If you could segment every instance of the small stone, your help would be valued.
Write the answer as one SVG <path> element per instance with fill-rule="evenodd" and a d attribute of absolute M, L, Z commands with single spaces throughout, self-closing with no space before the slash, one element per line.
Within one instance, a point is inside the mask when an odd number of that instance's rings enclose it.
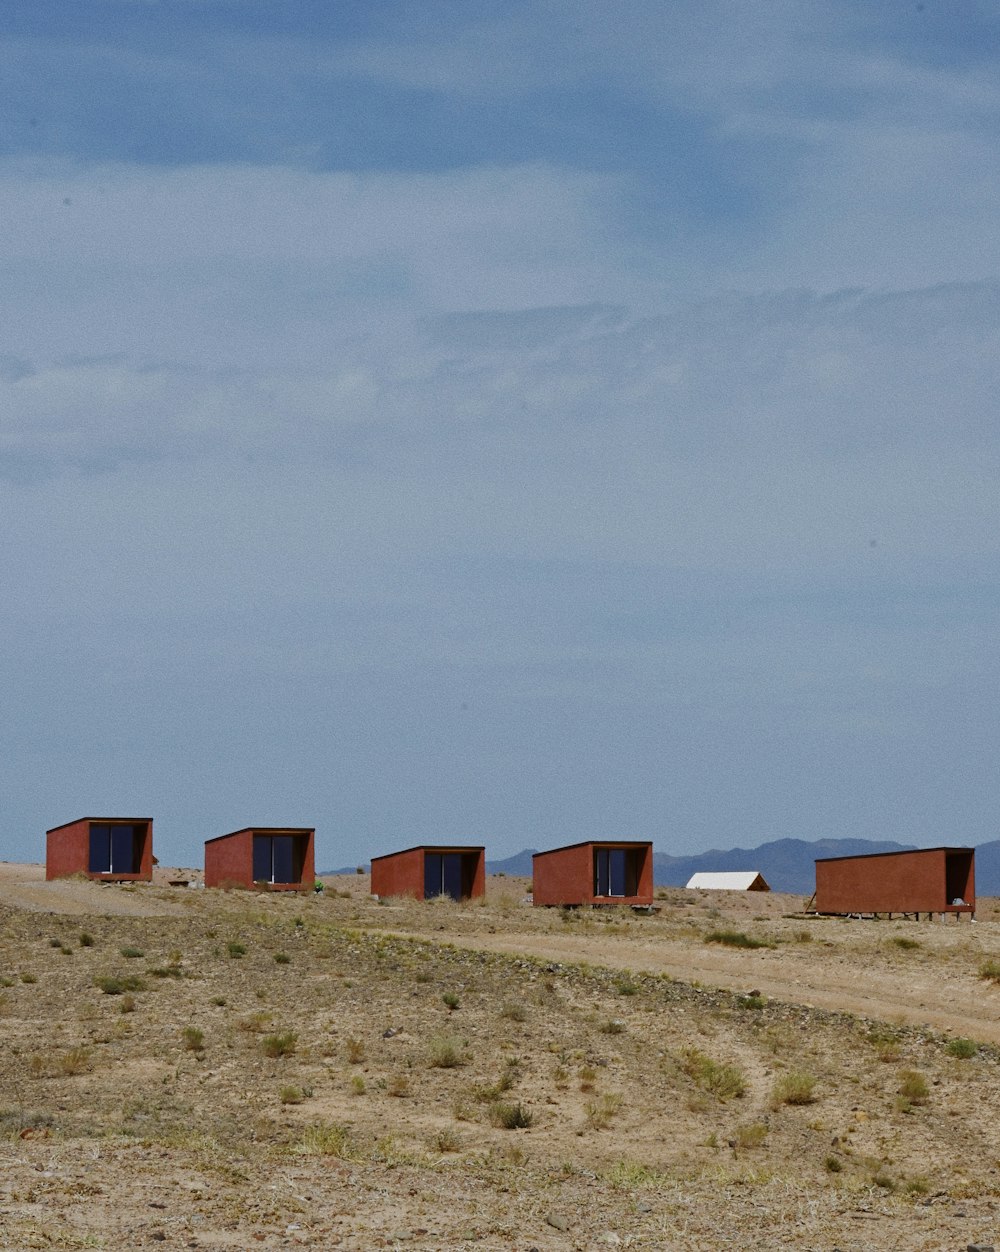
<path fill-rule="evenodd" d="M 652 1206 L 648 1202 L 640 1201 L 636 1206 L 636 1212 L 643 1214 L 647 1214 L 653 1211 Z"/>
<path fill-rule="evenodd" d="M 393 1232 L 392 1238 L 398 1242 L 405 1242 L 411 1240 L 413 1237 L 411 1230 L 402 1229 L 397 1231 Z"/>
<path fill-rule="evenodd" d="M 994 1252 L 994 1245 L 976 1244 L 969 1244 L 967 1247 L 967 1252 Z"/>
<path fill-rule="evenodd" d="M 566 1232 L 569 1228 L 569 1222 L 564 1218 L 555 1214 L 550 1214 L 545 1217 L 546 1224 L 561 1232 Z"/>
<path fill-rule="evenodd" d="M 150 1237 L 151 1241 L 165 1241 L 167 1236 L 163 1231 L 158 1230 L 151 1232 Z"/>

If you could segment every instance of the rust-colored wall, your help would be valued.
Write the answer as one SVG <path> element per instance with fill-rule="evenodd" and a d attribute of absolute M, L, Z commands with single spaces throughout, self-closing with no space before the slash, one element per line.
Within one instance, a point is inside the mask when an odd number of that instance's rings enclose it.
<path fill-rule="evenodd" d="M 204 851 L 204 878 L 206 888 L 230 886 L 252 887 L 252 830 L 244 830 L 206 841 Z"/>
<path fill-rule="evenodd" d="M 253 872 L 253 838 L 254 834 L 271 835 L 289 835 L 305 837 L 307 841 L 303 861 L 301 879 L 296 884 L 269 883 L 266 888 L 273 891 L 310 890 L 315 882 L 314 830 L 306 828 L 246 828 L 205 842 L 205 887 L 243 887 L 247 889 L 254 887 Z"/>
<path fill-rule="evenodd" d="M 933 849 L 816 860 L 816 910 L 821 913 L 960 912 L 975 910 L 974 849 L 937 848 Z M 951 901 L 957 895 L 966 901 L 965 906 L 952 906 Z M 950 863 L 953 880 L 949 885 L 947 873 Z"/>
<path fill-rule="evenodd" d="M 150 881 L 152 877 L 153 853 L 153 823 L 151 818 L 105 818 L 90 817 L 80 819 L 49 830 L 46 834 L 46 879 L 50 880 L 81 873 L 94 880 L 107 881 Z M 145 835 L 142 840 L 138 873 L 127 874 L 103 874 L 90 872 L 90 827 L 92 823 L 100 825 L 120 825 L 145 826 Z"/>
<path fill-rule="evenodd" d="M 597 841 L 573 845 L 533 855 L 533 904 L 547 906 L 580 905 L 607 903 L 634 905 L 650 905 L 653 900 L 653 877 L 652 844 L 647 842 Z M 627 896 L 599 897 L 594 892 L 594 856 L 596 849 L 635 849 L 640 855 L 640 864 L 636 894 Z"/>
<path fill-rule="evenodd" d="M 485 848 L 451 845 L 426 845 L 374 858 L 371 862 L 371 893 L 380 897 L 407 896 L 420 900 L 425 898 L 424 858 L 426 853 L 460 853 L 463 858 L 463 883 L 470 877 L 467 866 L 472 863 L 471 885 L 467 899 L 482 897 L 485 893 Z"/>

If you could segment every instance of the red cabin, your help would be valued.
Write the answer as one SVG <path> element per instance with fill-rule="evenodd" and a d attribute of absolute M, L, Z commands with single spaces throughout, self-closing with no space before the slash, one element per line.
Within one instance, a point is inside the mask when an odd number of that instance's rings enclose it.
<path fill-rule="evenodd" d="M 373 858 L 371 862 L 371 893 L 380 897 L 393 896 L 407 896 L 422 900 L 446 896 L 458 901 L 485 895 L 485 848 L 480 846 L 442 845 L 422 845 L 395 853 Z"/>
<path fill-rule="evenodd" d="M 315 881 L 314 828 L 247 828 L 205 841 L 205 887 L 234 887 L 305 891 L 313 888 Z"/>
<path fill-rule="evenodd" d="M 46 879 L 50 880 L 80 873 L 94 880 L 113 881 L 151 881 L 153 861 L 152 840 L 152 818 L 110 818 L 86 817 L 48 830 L 46 836 Z"/>
<path fill-rule="evenodd" d="M 565 906 L 623 904 L 638 907 L 649 907 L 653 900 L 652 842 L 616 841 L 586 841 L 533 855 L 533 901 L 534 905 Z"/>
<path fill-rule="evenodd" d="M 820 859 L 816 861 L 816 885 L 815 908 L 818 913 L 841 914 L 865 913 L 908 914 L 930 913 L 975 914 L 974 849 L 966 847 L 939 848 Z"/>

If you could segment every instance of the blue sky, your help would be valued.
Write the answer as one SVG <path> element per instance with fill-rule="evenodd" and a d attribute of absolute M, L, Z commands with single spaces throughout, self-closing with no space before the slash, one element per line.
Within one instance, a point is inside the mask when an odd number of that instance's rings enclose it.
<path fill-rule="evenodd" d="M 992 3 L 727 3 L 319 3 L 240 0 L 7 0 L 0 15 L 0 481 L 2 856 L 39 860 L 46 828 L 81 815 L 152 815 L 164 863 L 200 864 L 202 840 L 250 824 L 315 824 L 321 865 L 342 865 L 429 838 L 486 843 L 491 857 L 600 834 L 654 838 L 658 851 L 682 853 L 788 837 L 860 836 L 932 844 L 994 839 L 998 735 L 1000 204 L 1000 15 Z"/>

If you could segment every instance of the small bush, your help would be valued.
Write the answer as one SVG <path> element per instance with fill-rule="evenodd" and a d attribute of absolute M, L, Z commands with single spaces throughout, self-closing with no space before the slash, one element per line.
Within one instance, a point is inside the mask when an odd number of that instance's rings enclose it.
<path fill-rule="evenodd" d="M 341 1124 L 319 1124 L 305 1128 L 298 1150 L 307 1154 L 332 1156 L 340 1159 L 351 1160 L 357 1159 L 359 1152 L 350 1128 Z"/>
<path fill-rule="evenodd" d="M 739 1126 L 735 1130 L 732 1142 L 733 1147 L 739 1149 L 751 1149 L 761 1146 L 764 1142 L 768 1133 L 768 1126 L 763 1123 L 753 1123 Z"/>
<path fill-rule="evenodd" d="M 604 1093 L 595 1099 L 585 1103 L 584 1110 L 588 1126 L 592 1129 L 600 1130 L 608 1127 L 621 1107 L 621 1097 L 613 1093 Z"/>
<path fill-rule="evenodd" d="M 364 1042 L 357 1038 L 351 1037 L 346 1040 L 345 1044 L 345 1048 L 348 1061 L 353 1064 L 361 1064 L 366 1058 L 366 1050 Z"/>
<path fill-rule="evenodd" d="M 79 936 L 78 942 L 81 947 L 88 948 L 94 946 L 95 941 L 92 935 L 87 932 L 82 932 Z"/>
<path fill-rule="evenodd" d="M 132 975 L 124 975 L 120 976 L 99 976 L 94 979 L 94 985 L 107 995 L 120 995 L 126 992 L 132 992 L 144 990 L 145 985 L 139 977 Z"/>
<path fill-rule="evenodd" d="M 178 965 L 168 965 L 164 966 L 152 967 L 146 970 L 150 976 L 162 979 L 168 978 L 179 979 L 183 978 L 183 971 Z"/>
<path fill-rule="evenodd" d="M 900 1073 L 900 1080 L 899 1095 L 910 1104 L 914 1105 L 925 1104 L 929 1096 L 929 1089 L 926 1079 L 923 1074 L 913 1070 L 905 1070 Z"/>
<path fill-rule="evenodd" d="M 600 1026 L 601 1033 L 612 1035 L 617 1035 L 625 1032 L 626 1026 L 624 1022 L 620 1019 L 610 1019 Z"/>
<path fill-rule="evenodd" d="M 133 946 L 125 946 L 120 949 L 121 956 L 130 959 L 143 958 L 145 954 L 144 950 Z"/>
<path fill-rule="evenodd" d="M 741 1008 L 757 1011 L 762 1010 L 767 1004 L 766 998 L 758 993 L 752 993 L 747 995 L 737 997 L 737 1005 Z"/>
<path fill-rule="evenodd" d="M 29 972 L 24 972 L 20 974 L 20 979 L 23 984 L 29 985 L 36 984 L 38 980 L 34 974 Z"/>
<path fill-rule="evenodd" d="M 956 1038 L 949 1041 L 944 1050 L 951 1056 L 960 1059 L 969 1059 L 977 1055 L 980 1046 L 972 1040 L 964 1038 Z"/>
<path fill-rule="evenodd" d="M 579 1083 L 579 1088 L 581 1092 L 589 1092 L 594 1090 L 597 1074 L 596 1069 L 590 1066 L 584 1066 L 578 1071 Z"/>
<path fill-rule="evenodd" d="M 191 1026 L 187 1026 L 182 1030 L 181 1034 L 185 1050 L 199 1052 L 204 1049 L 204 1033 L 201 1029 Z"/>
<path fill-rule="evenodd" d="M 249 1033 L 259 1033 L 266 1029 L 271 1022 L 273 1017 L 272 1013 L 268 1011 L 260 1011 L 250 1015 L 246 1018 L 242 1019 L 238 1024 L 240 1029 Z"/>
<path fill-rule="evenodd" d="M 979 977 L 984 980 L 1000 983 L 1000 961 L 989 959 L 981 964 L 979 971 Z"/>
<path fill-rule="evenodd" d="M 290 963 L 291 959 L 287 953 L 282 952 L 274 953 L 274 961 L 279 964 L 286 965 Z"/>
<path fill-rule="evenodd" d="M 911 951 L 921 948 L 921 943 L 917 940 L 904 936 L 895 936 L 889 941 L 895 946 L 901 950 L 906 951 Z"/>
<path fill-rule="evenodd" d="M 398 1098 L 407 1098 L 411 1095 L 410 1080 L 408 1076 L 404 1074 L 395 1075 L 389 1080 L 387 1091 L 390 1096 Z"/>
<path fill-rule="evenodd" d="M 500 1015 L 505 1019 L 517 1022 L 525 1022 L 529 1016 L 527 1010 L 522 1003 L 512 1001 L 508 1001 L 501 1006 Z"/>
<path fill-rule="evenodd" d="M 129 994 L 124 994 L 119 1006 L 119 1011 L 123 1014 L 134 1012 L 136 1007 L 136 1002 L 133 996 Z"/>
<path fill-rule="evenodd" d="M 63 946 L 62 940 L 55 938 L 51 938 L 49 941 L 49 946 L 54 949 L 61 949 Z"/>
<path fill-rule="evenodd" d="M 429 1049 L 428 1064 L 432 1068 L 450 1069 L 460 1067 L 466 1063 L 466 1059 L 461 1042 L 456 1038 L 449 1036 L 436 1036 L 430 1040 Z"/>
<path fill-rule="evenodd" d="M 694 1080 L 697 1086 L 724 1102 L 729 1099 L 742 1097 L 746 1091 L 746 1080 L 742 1071 L 735 1065 L 716 1062 L 697 1049 L 691 1048 L 682 1053 L 681 1066 L 685 1073 Z"/>
<path fill-rule="evenodd" d="M 637 995 L 640 989 L 638 985 L 630 980 L 623 980 L 616 984 L 617 993 L 621 996 L 632 996 Z"/>
<path fill-rule="evenodd" d="M 452 992 L 447 992 L 442 995 L 442 1001 L 450 1011 L 454 1011 L 459 1008 L 460 1002 L 458 995 Z"/>
<path fill-rule="evenodd" d="M 815 1101 L 814 1089 L 816 1085 L 816 1080 L 812 1075 L 801 1072 L 791 1072 L 778 1079 L 772 1091 L 772 1103 L 775 1107 L 782 1104 L 797 1106 L 811 1104 Z"/>
<path fill-rule="evenodd" d="M 296 1053 L 298 1035 L 294 1032 L 284 1032 L 264 1037 L 262 1045 L 265 1056 L 273 1059 L 287 1056 Z"/>
<path fill-rule="evenodd" d="M 89 1049 L 82 1047 L 74 1047 L 61 1054 L 57 1064 L 58 1072 L 67 1076 L 72 1076 L 91 1070 Z"/>
<path fill-rule="evenodd" d="M 715 930 L 706 935 L 705 942 L 744 949 L 751 949 L 768 948 L 775 946 L 772 942 L 755 938 L 739 931 L 727 930 Z"/>
<path fill-rule="evenodd" d="M 439 1153 L 451 1153 L 460 1151 L 462 1146 L 461 1137 L 448 1127 L 437 1132 L 432 1141 L 433 1146 Z"/>
<path fill-rule="evenodd" d="M 521 1102 L 511 1103 L 496 1101 L 490 1105 L 489 1112 L 490 1123 L 495 1127 L 510 1130 L 530 1127 L 533 1123 L 533 1115 L 529 1110 L 525 1109 Z"/>
<path fill-rule="evenodd" d="M 827 1171 L 836 1174 L 842 1172 L 843 1168 L 843 1163 L 837 1156 L 830 1154 L 825 1159 L 824 1164 Z"/>
<path fill-rule="evenodd" d="M 366 1089 L 366 1085 L 364 1079 L 361 1075 L 353 1075 L 350 1081 L 350 1088 L 353 1096 L 358 1096 L 363 1095 Z"/>
<path fill-rule="evenodd" d="M 226 997 L 221 996 L 213 996 L 210 1001 L 211 1004 L 217 1007 L 224 1007 L 227 1003 Z"/>
<path fill-rule="evenodd" d="M 247 950 L 245 946 L 241 943 L 236 941 L 229 941 L 226 946 L 229 957 L 233 959 L 238 959 L 245 955 Z"/>
<path fill-rule="evenodd" d="M 300 1087 L 293 1085 L 286 1085 L 281 1088 L 279 1095 L 280 1102 L 284 1105 L 297 1105 L 303 1103 L 305 1095 L 303 1091 Z"/>

